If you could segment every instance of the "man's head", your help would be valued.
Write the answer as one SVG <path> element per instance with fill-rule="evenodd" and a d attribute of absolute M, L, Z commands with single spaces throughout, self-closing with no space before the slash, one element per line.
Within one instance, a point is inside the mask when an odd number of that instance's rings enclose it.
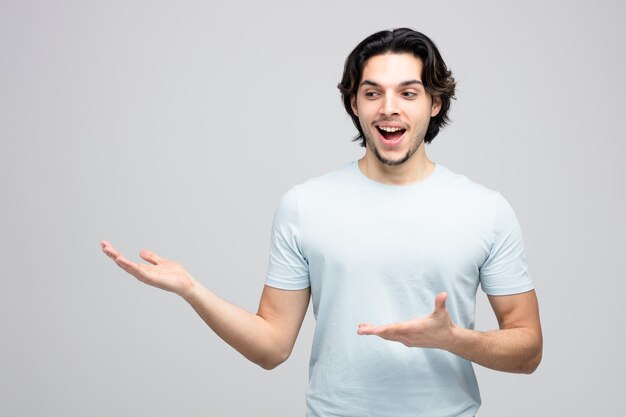
<path fill-rule="evenodd" d="M 423 138 L 419 138 L 418 147 L 422 140 L 429 144 L 438 133 L 440 128 L 449 122 L 448 113 L 450 102 L 454 97 L 456 83 L 435 45 L 428 37 L 421 33 L 407 28 L 401 28 L 390 31 L 381 31 L 366 38 L 352 51 L 346 60 L 342 79 L 338 86 L 345 107 L 359 133 L 354 140 L 361 140 L 361 146 L 365 147 L 367 141 L 358 114 L 358 110 L 355 106 L 359 89 L 362 85 L 364 69 L 371 58 L 382 55 L 393 54 L 404 55 L 409 54 L 418 59 L 421 65 L 421 82 L 433 105 L 437 105 L 438 111 L 434 112 L 428 123 Z"/>

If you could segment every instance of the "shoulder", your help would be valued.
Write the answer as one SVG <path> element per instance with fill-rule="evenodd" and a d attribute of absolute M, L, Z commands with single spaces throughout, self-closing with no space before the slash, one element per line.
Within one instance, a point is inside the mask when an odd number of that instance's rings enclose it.
<path fill-rule="evenodd" d="M 303 204 L 308 205 L 312 203 L 322 203 L 327 201 L 339 193 L 345 192 L 345 189 L 350 186 L 351 172 L 351 162 L 341 167 L 326 173 L 308 179 L 300 183 L 293 185 L 282 194 L 278 204 L 278 211 L 283 212 L 292 213 L 296 212 L 301 208 Z"/>
<path fill-rule="evenodd" d="M 353 187 L 354 183 L 352 161 L 338 168 L 315 177 L 312 177 L 301 183 L 292 186 L 288 192 L 296 195 L 298 199 L 304 202 L 313 199 L 323 199 L 332 198 L 332 196 L 343 192 L 347 189 Z"/>
<path fill-rule="evenodd" d="M 466 203 L 464 209 L 472 208 L 468 212 L 475 216 L 482 215 L 489 220 L 494 237 L 505 234 L 515 233 L 520 234 L 520 224 L 516 212 L 506 197 L 499 191 L 490 188 L 471 180 L 464 175 L 456 174 L 451 172 L 449 176 L 449 188 L 452 194 L 456 195 L 462 202 Z"/>
<path fill-rule="evenodd" d="M 494 209 L 504 198 L 500 192 L 475 181 L 462 174 L 457 173 L 442 165 L 440 166 L 442 173 L 442 180 L 439 189 L 461 200 L 490 207 Z"/>

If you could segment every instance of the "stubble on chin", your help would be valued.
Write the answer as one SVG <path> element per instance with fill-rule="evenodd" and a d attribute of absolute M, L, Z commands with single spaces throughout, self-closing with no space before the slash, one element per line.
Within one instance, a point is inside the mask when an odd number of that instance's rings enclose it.
<path fill-rule="evenodd" d="M 383 164 L 387 166 L 398 166 L 403 164 L 411 158 L 419 148 L 423 142 L 423 138 L 418 140 L 416 139 L 413 145 L 407 152 L 404 157 L 397 160 L 392 160 L 388 159 L 381 155 L 373 140 L 367 135 L 365 135 L 366 143 L 377 159 Z"/>

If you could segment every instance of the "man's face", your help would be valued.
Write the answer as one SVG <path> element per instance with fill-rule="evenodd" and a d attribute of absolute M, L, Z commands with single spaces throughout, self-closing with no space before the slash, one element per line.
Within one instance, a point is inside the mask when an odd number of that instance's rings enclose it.
<path fill-rule="evenodd" d="M 401 165 L 413 156 L 423 141 L 431 117 L 437 115 L 441 107 L 441 101 L 438 97 L 433 101 L 432 97 L 424 88 L 421 78 L 423 62 L 412 54 L 387 53 L 387 54 L 373 56 L 366 61 L 357 93 L 352 99 L 352 109 L 358 117 L 368 147 L 381 163 L 390 166 Z"/>

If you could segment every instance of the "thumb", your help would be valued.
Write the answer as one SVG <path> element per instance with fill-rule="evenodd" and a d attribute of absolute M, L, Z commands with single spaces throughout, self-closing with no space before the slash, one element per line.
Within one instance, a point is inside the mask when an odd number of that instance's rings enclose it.
<path fill-rule="evenodd" d="M 154 265 L 156 265 L 164 260 L 153 252 L 148 250 L 142 250 L 140 253 L 140 257 Z"/>
<path fill-rule="evenodd" d="M 436 295 L 435 300 L 435 308 L 433 314 L 446 310 L 446 305 L 445 305 L 447 298 L 447 293 L 445 292 L 441 292 Z"/>

